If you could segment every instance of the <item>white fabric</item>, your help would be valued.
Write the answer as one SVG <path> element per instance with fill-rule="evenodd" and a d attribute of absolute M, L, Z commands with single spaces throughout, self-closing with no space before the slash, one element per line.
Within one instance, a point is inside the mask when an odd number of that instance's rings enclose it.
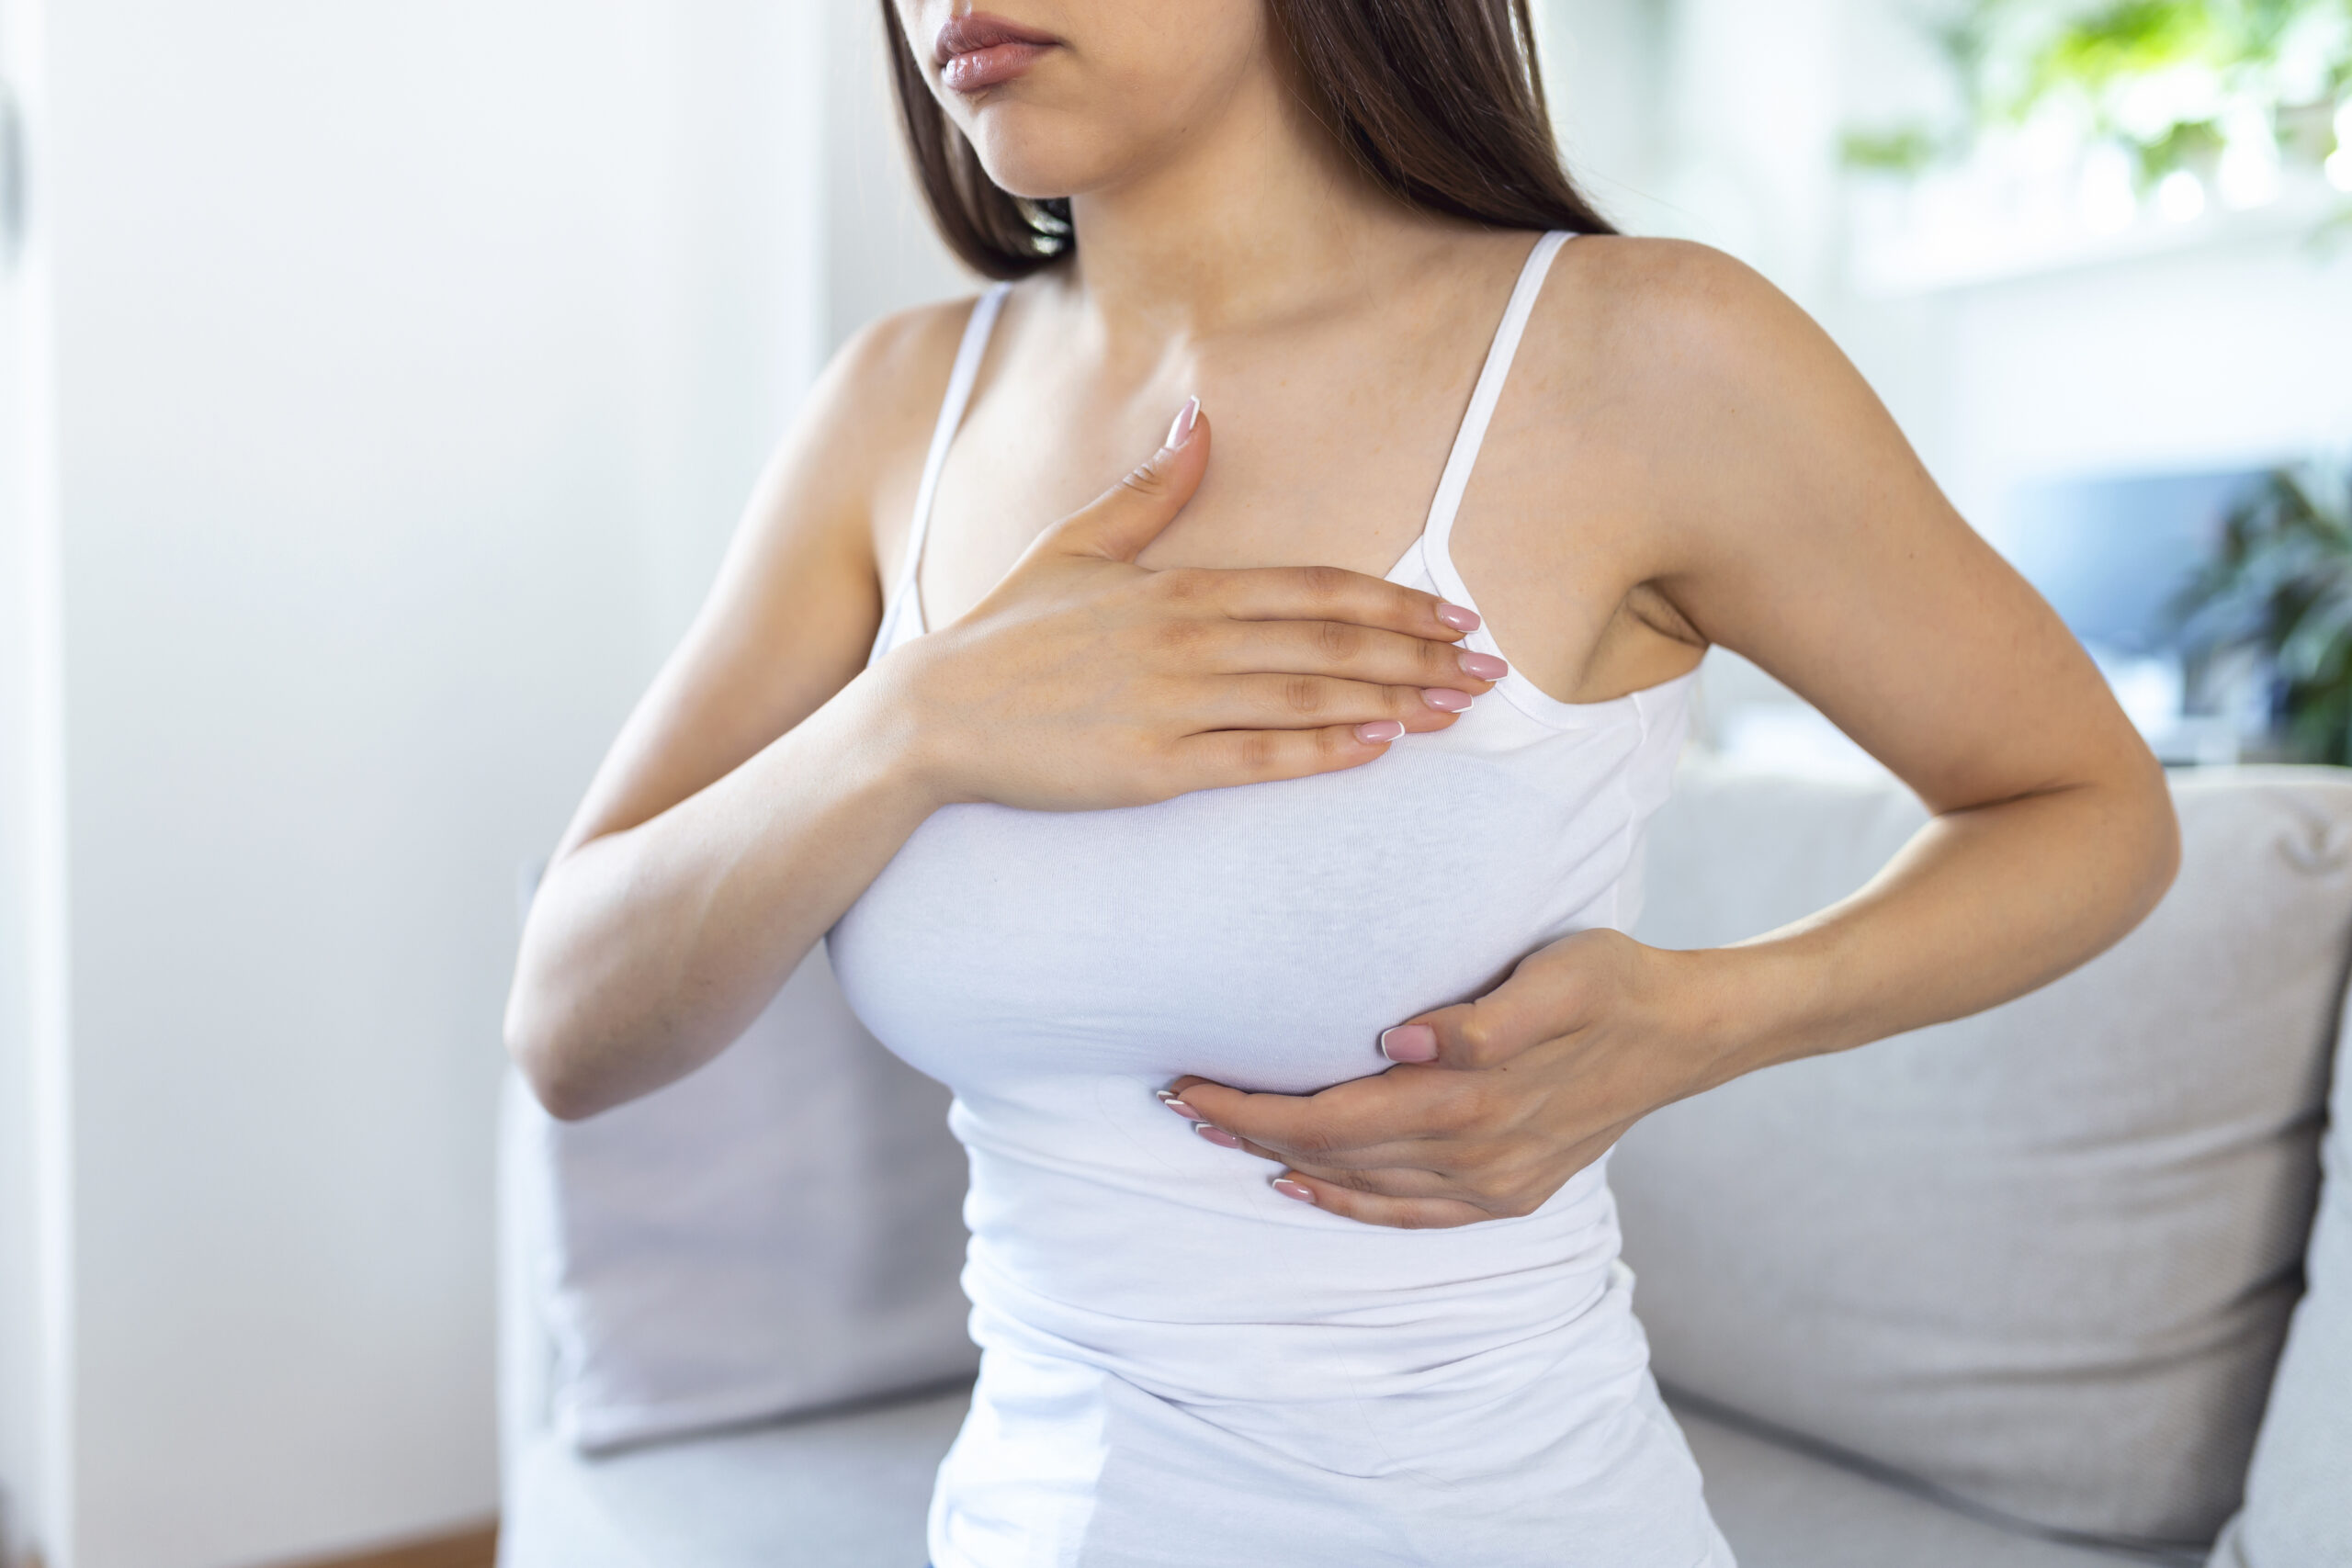
<path fill-rule="evenodd" d="M 964 1160 L 944 1126 L 944 1094 L 880 1048 L 848 1012 L 819 949 L 799 969 L 743 1037 L 707 1067 L 660 1092 L 582 1123 L 557 1123 L 524 1095 L 510 1105 L 508 1186 L 515 1202 L 510 1247 L 532 1261 L 531 1304 L 551 1347 L 544 1392 L 515 1383 L 509 1403 L 544 1398 L 558 1438 L 590 1451 L 901 1391 L 970 1372 L 978 1358 L 962 1327 L 967 1307 L 955 1279 L 965 1239 L 955 1211 Z M 518 1365 L 509 1376 L 527 1379 L 537 1364 Z"/>
<path fill-rule="evenodd" d="M 949 1122 L 969 1149 L 972 1331 L 985 1350 L 973 1413 L 943 1469 L 929 1535 L 936 1568 L 1139 1568 L 1233 1562 L 1299 1568 L 1695 1568 L 1729 1563 L 1686 1446 L 1654 1390 L 1602 1169 L 1586 1171 L 1530 1218 L 1414 1234 L 1351 1223 L 1272 1192 L 1267 1164 L 1200 1140 L 1152 1091 L 1189 1071 L 1250 1089 L 1303 1092 L 1383 1070 L 1378 1032 L 1419 1011 L 1481 995 L 1528 953 L 1573 930 L 1626 922 L 1644 821 L 1665 796 L 1685 724 L 1688 678 L 1600 705 L 1558 704 L 1515 672 L 1452 729 L 1403 740 L 1375 763 L 1334 776 L 1191 795 L 1148 807 L 1072 815 L 956 806 L 927 820 L 833 931 L 830 944 L 846 995 L 879 1039 L 957 1092 Z M 1560 235 L 1539 243 L 1507 309 L 1422 536 L 1387 575 L 1473 606 L 1446 550 L 1456 505 Z M 884 651 L 923 631 L 918 595 L 901 588 L 876 644 Z"/>
<path fill-rule="evenodd" d="M 1960 1497 L 2037 1525 L 2126 1541 L 2207 1544 L 2234 1506 L 2298 1282 L 2317 1181 L 2317 1124 L 2352 926 L 2352 774 L 2337 770 L 2202 770 L 2174 779 L 2186 852 L 2175 888 L 2139 931 L 2072 976 L 1998 1010 L 1842 1055 L 1779 1066 L 1656 1114 L 1626 1136 L 1611 1164 L 1660 1378 L 1671 1386 L 1882 1463 Z M 1749 938 L 1819 908 L 1863 884 L 1926 818 L 1899 784 L 1835 784 L 1691 767 L 1656 825 L 1643 940 L 1694 948 Z M 2307 1408 L 2344 1407 L 2301 1378 Z"/>

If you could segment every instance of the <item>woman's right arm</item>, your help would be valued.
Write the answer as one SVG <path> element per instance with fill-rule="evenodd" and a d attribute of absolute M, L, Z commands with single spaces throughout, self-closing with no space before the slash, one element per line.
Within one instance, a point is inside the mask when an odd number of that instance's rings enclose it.
<path fill-rule="evenodd" d="M 530 909 L 505 1020 L 506 1043 L 539 1098 L 558 1117 L 583 1117 L 674 1080 L 709 1058 L 711 1038 L 739 1032 L 932 807 L 905 729 L 876 682 L 852 693 L 881 615 L 871 527 L 874 481 L 889 461 L 922 441 L 914 398 L 876 398 L 879 386 L 922 386 L 953 354 L 960 312 L 941 310 L 879 323 L 845 347 L 809 395 L 802 416 L 763 475 L 704 608 L 619 733 L 553 855 Z"/>
<path fill-rule="evenodd" d="M 559 1118 L 583 1118 L 673 1082 L 725 1049 L 930 814 L 944 804 L 982 800 L 1036 809 L 1092 809 L 1360 765 L 1385 752 L 1392 730 L 1433 731 L 1454 721 L 1422 697 L 1430 687 L 1482 695 L 1492 682 L 1468 674 L 1434 597 L 1330 568 L 1148 571 L 1132 559 L 1189 501 L 1208 462 L 1208 423 L 1180 420 L 1170 445 L 1092 505 L 1046 530 L 971 614 L 866 666 L 881 610 L 872 527 L 877 493 L 922 451 L 929 423 L 910 427 L 908 389 L 942 385 L 965 314 L 953 308 L 911 313 L 868 330 L 826 371 L 797 431 L 767 471 L 703 613 L 624 728 L 551 862 L 526 922 L 506 1021 L 506 1042 L 541 1101 Z"/>

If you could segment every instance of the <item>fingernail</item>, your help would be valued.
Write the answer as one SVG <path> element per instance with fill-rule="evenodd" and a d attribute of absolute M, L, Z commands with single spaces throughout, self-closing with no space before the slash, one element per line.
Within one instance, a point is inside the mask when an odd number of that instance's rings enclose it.
<path fill-rule="evenodd" d="M 1170 1096 L 1162 1096 L 1162 1102 L 1168 1109 L 1195 1122 L 1205 1120 L 1199 1113 L 1180 1099 Z"/>
<path fill-rule="evenodd" d="M 1482 624 L 1481 617 L 1470 609 L 1441 601 L 1436 609 L 1437 619 L 1450 627 L 1466 633 L 1477 630 Z"/>
<path fill-rule="evenodd" d="M 1510 667 L 1504 660 L 1486 654 L 1465 651 L 1459 656 L 1459 665 L 1463 671 L 1475 679 L 1492 682 L 1500 680 L 1508 674 Z"/>
<path fill-rule="evenodd" d="M 1468 694 L 1446 689 L 1423 690 L 1422 695 L 1426 704 L 1432 708 L 1450 713 L 1459 713 L 1468 710 L 1473 705 L 1474 700 Z"/>
<path fill-rule="evenodd" d="M 1200 406 L 1199 399 L 1195 396 L 1188 400 L 1176 416 L 1170 427 L 1165 445 L 1170 450 L 1181 449 L 1189 442 L 1193 432 Z"/>
<path fill-rule="evenodd" d="M 1360 741 L 1368 744 L 1386 744 L 1401 739 L 1406 734 L 1406 728 L 1400 721 L 1385 720 L 1364 723 L 1356 727 L 1355 735 Z"/>
<path fill-rule="evenodd" d="M 1433 1029 L 1424 1025 L 1408 1025 L 1393 1028 L 1381 1034 L 1380 1043 L 1384 1054 L 1391 1062 L 1415 1064 L 1434 1061 L 1440 1053 L 1438 1038 Z"/>
<path fill-rule="evenodd" d="M 1287 1179 L 1276 1179 L 1270 1183 L 1275 1191 L 1288 1198 L 1312 1204 L 1317 1201 L 1314 1192 L 1303 1184 Z"/>
<path fill-rule="evenodd" d="M 1204 1122 L 1195 1122 L 1194 1131 L 1204 1139 L 1222 1147 L 1237 1149 L 1243 1147 L 1242 1140 L 1229 1133 Z"/>

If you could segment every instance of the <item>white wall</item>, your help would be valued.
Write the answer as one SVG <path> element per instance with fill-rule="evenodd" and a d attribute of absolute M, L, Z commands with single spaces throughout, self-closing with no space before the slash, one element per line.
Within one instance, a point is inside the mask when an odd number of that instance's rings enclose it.
<path fill-rule="evenodd" d="M 2007 536 L 2007 501 L 2019 481 L 2053 475 L 2249 467 L 2352 446 L 2352 247 L 2328 260 L 2290 240 L 2229 244 L 1970 291 L 1951 301 L 1952 482 L 1957 497 L 1999 542 Z"/>
<path fill-rule="evenodd" d="M 492 1510 L 490 1145 L 516 866 L 549 845 L 605 741 L 698 597 L 741 497 L 822 344 L 810 6 L 722 0 L 430 0 L 392 10 L 318 0 L 81 0 L 51 6 L 42 62 L 51 111 L 39 153 L 54 296 L 55 434 L 71 963 L 71 1185 L 73 1357 L 52 1375 L 76 1429 L 46 1545 L 57 1568 L 226 1568 L 424 1530 Z M 11 1043 L 0 1059 L 0 1139 L 21 1127 L 22 919 L 10 916 L 0 982 Z M 17 1148 L 0 1144 L 0 1257 L 21 1258 Z M 28 726 L 13 617 L 0 713 L 13 748 Z M 0 1393 L 17 1396 L 27 1331 L 0 1314 Z M 0 1476 L 21 1492 L 35 1464 L 0 1420 Z M 6 854 L 20 853 L 24 785 L 10 770 Z"/>
<path fill-rule="evenodd" d="M 981 282 L 961 269 L 937 238 L 910 173 L 887 72 L 886 36 L 875 0 L 839 0 L 827 10 L 827 179 L 824 239 L 828 277 L 826 336 L 830 346 L 837 346 L 867 321 L 911 304 L 970 294 Z"/>
<path fill-rule="evenodd" d="M 18 225 L 40 194 L 0 188 L 0 1562 L 13 1562 L 57 1515 L 65 1483 L 62 1382 L 64 1314 L 62 1121 L 56 1102 L 63 1003 L 61 698 L 53 514 L 48 503 L 49 448 L 42 433 L 46 397 L 46 258 Z M 0 0 L 0 133 L 11 134 L 40 117 L 38 13 L 18 0 Z"/>

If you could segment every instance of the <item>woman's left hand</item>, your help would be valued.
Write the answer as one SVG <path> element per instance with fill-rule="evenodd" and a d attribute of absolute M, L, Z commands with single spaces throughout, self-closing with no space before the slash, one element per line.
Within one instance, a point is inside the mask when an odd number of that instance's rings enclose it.
<path fill-rule="evenodd" d="M 1280 1193 L 1366 1224 L 1401 1228 L 1450 1227 L 1532 1213 L 1647 1113 L 1722 1080 L 1696 1021 L 1707 1015 L 1702 955 L 1648 948 L 1611 929 L 1577 932 L 1523 959 L 1508 980 L 1484 998 L 1416 1016 L 1383 1036 L 1383 1046 L 1398 1066 L 1306 1097 L 1248 1093 L 1188 1076 L 1170 1088 L 1209 1139 L 1282 1164 L 1270 1177 Z"/>

